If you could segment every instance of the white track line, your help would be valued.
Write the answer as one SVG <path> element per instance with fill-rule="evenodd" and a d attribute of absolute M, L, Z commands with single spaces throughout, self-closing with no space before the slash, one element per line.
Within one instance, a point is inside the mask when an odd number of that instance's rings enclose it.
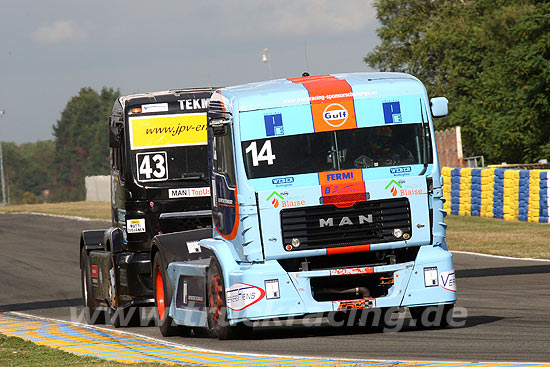
<path fill-rule="evenodd" d="M 47 213 L 31 212 L 0 212 L 0 214 L 7 214 L 28 215 L 36 215 L 43 216 L 60 218 L 64 218 L 73 220 L 86 221 L 97 221 L 109 223 L 111 222 L 110 220 L 102 219 L 96 219 L 83 217 L 75 216 L 71 216 L 52 214 Z"/>
<path fill-rule="evenodd" d="M 550 262 L 550 259 L 525 258 L 521 258 L 504 256 L 487 254 L 477 253 L 473 252 L 459 251 L 450 251 L 453 253 L 471 255 L 486 257 L 496 258 L 501 259 L 512 260 L 529 261 Z"/>

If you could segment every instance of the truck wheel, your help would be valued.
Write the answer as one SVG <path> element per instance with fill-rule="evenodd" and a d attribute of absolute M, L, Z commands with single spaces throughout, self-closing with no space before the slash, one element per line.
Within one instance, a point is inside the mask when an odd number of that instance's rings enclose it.
<path fill-rule="evenodd" d="M 164 263 L 159 252 L 155 256 L 153 264 L 153 281 L 156 309 L 159 322 L 159 327 L 161 334 L 165 337 L 178 335 L 183 336 L 189 335 L 191 329 L 187 327 L 175 325 L 172 318 L 168 315 L 173 294 L 172 284 L 167 279 L 166 271 L 167 267 Z"/>
<path fill-rule="evenodd" d="M 132 326 L 138 326 L 140 323 L 140 313 L 139 308 L 135 307 L 128 307 L 130 308 L 109 309 L 108 316 L 113 326 L 116 328 Z"/>
<path fill-rule="evenodd" d="M 227 317 L 227 310 L 225 294 L 225 288 L 221 268 L 217 259 L 213 256 L 207 274 L 207 287 L 208 309 L 208 326 L 211 336 L 224 340 L 243 337 L 251 332 L 252 327 L 242 323 L 240 323 L 234 326 L 230 326 Z"/>
<path fill-rule="evenodd" d="M 409 310 L 411 316 L 415 321 L 418 328 L 422 329 L 435 328 L 447 328 L 452 320 L 454 308 L 454 304 L 447 304 L 445 305 L 432 306 L 410 307 Z"/>
<path fill-rule="evenodd" d="M 91 284 L 91 268 L 88 255 L 84 246 L 81 250 L 80 258 L 81 276 L 83 307 L 86 307 L 84 311 L 86 323 L 92 325 L 105 323 L 105 312 L 98 308 L 94 297 L 93 296 Z"/>

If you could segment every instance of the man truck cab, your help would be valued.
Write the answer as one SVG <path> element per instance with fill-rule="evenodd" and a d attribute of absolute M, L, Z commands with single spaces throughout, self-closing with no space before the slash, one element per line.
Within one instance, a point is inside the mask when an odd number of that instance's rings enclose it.
<path fill-rule="evenodd" d="M 422 322 L 421 313 L 431 306 L 439 306 L 448 317 L 457 298 L 452 257 L 446 246 L 441 174 L 438 162 L 432 117 L 447 115 L 446 98 L 429 99 L 422 83 L 410 75 L 398 73 L 356 73 L 291 78 L 224 88 L 213 93 L 208 114 L 213 229 L 157 236 L 155 240 L 161 248 L 164 241 L 179 242 L 194 250 L 168 266 L 165 282 L 173 291 L 169 306 L 169 315 L 177 325 L 188 327 L 207 327 L 220 338 L 228 338 L 245 323 L 267 319 L 303 317 L 307 315 L 375 309 L 388 310 L 397 307 L 409 307 L 412 315 Z M 380 129 L 399 148 L 381 147 L 401 154 L 378 154 L 371 148 Z"/>
<path fill-rule="evenodd" d="M 103 322 L 102 310 L 106 309 L 116 327 L 136 319 L 139 313 L 134 307 L 154 305 L 151 254 L 151 240 L 155 235 L 190 229 L 211 227 L 210 192 L 207 159 L 207 113 L 209 101 L 213 88 L 194 88 L 132 95 L 121 97 L 115 101 L 110 119 L 109 136 L 111 171 L 111 196 L 112 226 L 107 229 L 83 231 L 80 242 L 80 251 L 83 295 L 88 322 Z"/>

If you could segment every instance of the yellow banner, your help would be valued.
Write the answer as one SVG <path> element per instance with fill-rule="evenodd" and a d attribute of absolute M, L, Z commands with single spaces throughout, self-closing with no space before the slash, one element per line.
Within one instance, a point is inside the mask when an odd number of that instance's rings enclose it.
<path fill-rule="evenodd" d="M 130 146 L 132 150 L 162 147 L 167 147 L 191 145 L 203 145 L 207 144 L 207 117 L 204 112 L 199 114 L 191 114 L 144 116 L 134 117 L 129 118 L 130 138 Z"/>

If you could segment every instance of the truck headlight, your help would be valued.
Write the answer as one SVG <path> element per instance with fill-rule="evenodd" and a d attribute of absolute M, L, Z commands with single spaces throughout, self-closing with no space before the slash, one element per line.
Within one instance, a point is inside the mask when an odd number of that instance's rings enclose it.
<path fill-rule="evenodd" d="M 393 231 L 393 234 L 395 238 L 401 238 L 403 235 L 403 231 L 401 229 L 397 228 L 396 227 Z"/>

